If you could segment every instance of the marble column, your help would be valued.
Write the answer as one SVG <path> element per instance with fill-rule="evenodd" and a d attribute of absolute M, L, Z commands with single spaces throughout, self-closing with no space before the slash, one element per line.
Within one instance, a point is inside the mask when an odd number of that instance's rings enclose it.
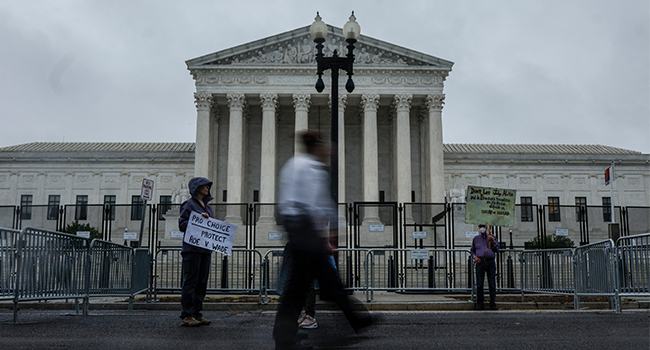
<path fill-rule="evenodd" d="M 293 101 L 295 112 L 295 131 L 294 154 L 305 153 L 306 151 L 300 140 L 297 136 L 297 132 L 306 130 L 309 128 L 308 123 L 308 113 L 311 102 L 311 95 L 304 93 L 293 94 Z"/>
<path fill-rule="evenodd" d="M 268 93 L 259 95 L 262 109 L 262 128 L 261 153 L 260 200 L 261 204 L 275 203 L 276 162 L 276 110 L 278 102 L 278 98 L 277 94 Z M 258 223 L 271 224 L 275 224 L 274 207 L 270 205 L 260 205 L 260 218 Z"/>
<path fill-rule="evenodd" d="M 429 196 L 426 201 L 434 203 L 444 203 L 445 192 L 444 187 L 444 159 L 442 131 L 442 121 L 441 112 L 444 104 L 445 94 L 429 94 L 426 99 L 426 103 L 429 112 L 428 119 L 428 128 L 426 137 L 427 141 L 427 147 L 429 154 L 427 158 L 429 161 L 427 172 L 429 175 Z"/>
<path fill-rule="evenodd" d="M 244 108 L 246 103 L 245 94 L 227 94 L 230 112 L 229 125 L 228 150 L 227 191 L 227 203 L 243 203 L 244 159 Z M 226 221 L 232 224 L 241 225 L 242 221 L 242 208 L 239 206 L 228 206 L 227 210 Z"/>
<path fill-rule="evenodd" d="M 212 158 L 210 152 L 211 138 L 210 111 L 210 107 L 212 103 L 212 94 L 205 92 L 195 92 L 194 94 L 197 111 L 196 141 L 195 146 L 195 161 L 194 176 L 206 177 L 215 182 L 214 174 L 210 174 L 210 166 Z"/>
<path fill-rule="evenodd" d="M 363 109 L 363 183 L 363 200 L 367 202 L 377 202 L 379 198 L 378 156 L 377 118 L 377 113 L 380 95 L 378 94 L 365 94 L 361 96 L 361 105 Z M 378 208 L 365 208 L 363 222 L 365 224 L 376 224 L 380 223 L 378 213 Z"/>
<path fill-rule="evenodd" d="M 397 196 L 397 202 L 402 203 L 411 202 L 411 191 L 412 187 L 411 178 L 411 148 L 410 125 L 410 111 L 412 98 L 412 94 L 399 94 L 394 96 L 394 104 L 396 112 L 395 133 L 396 146 L 395 159 L 396 168 L 395 175 L 395 179 Z"/>

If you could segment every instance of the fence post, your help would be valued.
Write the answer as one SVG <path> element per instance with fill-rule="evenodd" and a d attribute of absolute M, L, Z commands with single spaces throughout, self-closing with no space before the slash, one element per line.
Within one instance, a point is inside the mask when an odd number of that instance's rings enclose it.
<path fill-rule="evenodd" d="M 222 260 L 221 279 L 221 288 L 223 289 L 227 289 L 228 287 L 228 256 L 224 255 Z"/>

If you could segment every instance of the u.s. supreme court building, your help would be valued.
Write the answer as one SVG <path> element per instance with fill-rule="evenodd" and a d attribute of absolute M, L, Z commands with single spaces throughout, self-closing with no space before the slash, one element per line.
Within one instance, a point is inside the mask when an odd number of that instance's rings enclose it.
<path fill-rule="evenodd" d="M 331 96 L 327 93 L 332 83 L 325 73 L 325 93 L 315 92 L 316 68 L 314 45 L 307 26 L 283 33 L 186 61 L 196 87 L 197 132 L 196 143 L 31 143 L 0 148 L 0 227 L 34 226 L 58 230 L 75 220 L 89 223 L 109 239 L 121 242 L 121 231 L 138 231 L 142 216 L 146 216 L 145 242 L 166 246 L 180 245 L 180 240 L 173 237 L 178 202 L 188 197 L 186 184 L 193 176 L 204 176 L 214 181 L 212 192 L 217 218 L 240 226 L 236 244 L 242 247 L 282 247 L 273 203 L 277 200 L 277 176 L 284 162 L 301 150 L 294 137 L 296 131 L 315 128 L 329 138 L 331 97 L 338 99 L 339 139 L 339 192 L 341 232 L 339 245 L 351 247 L 467 246 L 476 227 L 464 223 L 464 192 L 468 185 L 514 189 L 518 192 L 515 227 L 501 229 L 500 239 L 508 242 L 510 230 L 517 247 L 541 233 L 552 234 L 559 229 L 577 244 L 607 238 L 607 225 L 612 220 L 611 201 L 615 203 L 614 218 L 625 235 L 650 232 L 650 155 L 609 146 L 578 145 L 444 144 L 442 137 L 445 96 L 444 85 L 452 70 L 452 62 L 362 35 L 355 47 L 354 92 Z M 346 51 L 341 29 L 331 26 L 324 49 L 326 55 Z M 146 212 L 142 213 L 141 185 L 144 178 L 155 181 L 154 196 Z M 614 160 L 616 167 L 613 197 L 604 180 L 604 170 Z M 413 239 L 411 232 L 427 232 L 426 239 Z M 343 73 L 338 86 L 343 86 L 347 78 Z"/>

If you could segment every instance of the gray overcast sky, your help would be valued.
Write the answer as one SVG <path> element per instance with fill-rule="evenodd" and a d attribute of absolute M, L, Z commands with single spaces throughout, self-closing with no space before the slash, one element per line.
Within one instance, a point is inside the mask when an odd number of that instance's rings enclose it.
<path fill-rule="evenodd" d="M 445 86 L 446 100 L 443 116 L 444 143 L 601 144 L 650 153 L 650 1 L 553 0 L 537 1 L 501 0 L 406 0 L 328 1 L 328 5 L 302 0 L 216 0 L 150 1 L 142 0 L 34 0 L 0 2 L 0 147 L 37 141 L 158 142 L 193 142 L 195 137 L 194 83 L 185 65 L 186 60 L 311 24 L 318 10 L 326 23 L 341 27 L 354 9 L 362 34 L 455 62 Z"/>

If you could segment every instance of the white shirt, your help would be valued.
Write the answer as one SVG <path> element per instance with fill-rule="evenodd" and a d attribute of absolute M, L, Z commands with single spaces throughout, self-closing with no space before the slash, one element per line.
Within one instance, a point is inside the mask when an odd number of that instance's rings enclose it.
<path fill-rule="evenodd" d="M 337 219 L 336 212 L 336 207 L 330 195 L 330 188 L 329 174 L 325 169 L 324 164 L 320 162 L 312 155 L 297 155 L 288 160 L 280 172 L 279 205 L 280 214 L 290 216 L 305 214 L 309 215 L 313 220 L 317 227 L 324 228 L 329 222 L 333 222 Z"/>

